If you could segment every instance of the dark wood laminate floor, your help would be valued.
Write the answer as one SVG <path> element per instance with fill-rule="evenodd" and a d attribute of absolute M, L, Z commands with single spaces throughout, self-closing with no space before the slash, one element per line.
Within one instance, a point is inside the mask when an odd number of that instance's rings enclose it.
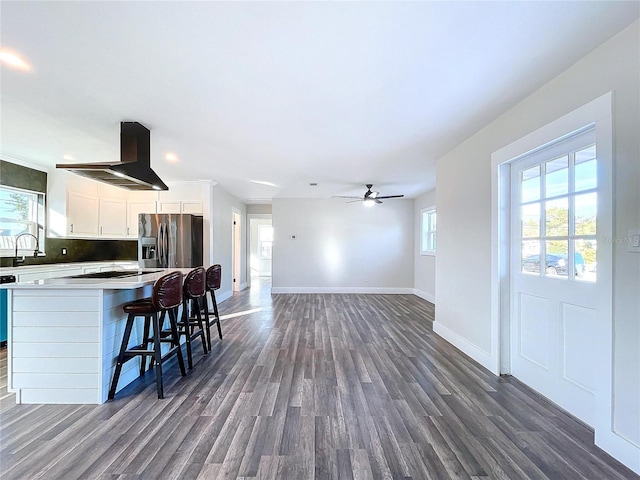
<path fill-rule="evenodd" d="M 272 295 L 255 289 L 238 294 L 220 305 L 225 340 L 216 340 L 212 353 L 203 357 L 195 347 L 197 362 L 193 371 L 181 379 L 176 365 L 169 365 L 165 375 L 165 399 L 158 401 L 152 372 L 117 395 L 116 400 L 100 406 L 38 405 L 15 405 L 14 397 L 6 392 L 5 349 L 0 378 L 0 478 L 4 479 L 238 479 L 476 479 L 640 479 L 593 445 L 593 433 L 515 380 L 496 378 L 432 333 L 433 306 L 413 295 Z"/>

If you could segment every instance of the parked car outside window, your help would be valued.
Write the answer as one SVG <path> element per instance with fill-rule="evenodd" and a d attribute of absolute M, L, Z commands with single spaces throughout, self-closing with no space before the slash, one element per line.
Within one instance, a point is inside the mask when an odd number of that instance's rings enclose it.
<path fill-rule="evenodd" d="M 546 254 L 546 260 L 545 273 L 548 275 L 568 275 L 568 255 Z M 524 258 L 522 264 L 522 272 L 540 273 L 540 255 L 531 255 Z M 574 255 L 575 272 L 576 276 L 583 277 L 585 270 L 585 262 L 581 253 L 577 252 Z"/>

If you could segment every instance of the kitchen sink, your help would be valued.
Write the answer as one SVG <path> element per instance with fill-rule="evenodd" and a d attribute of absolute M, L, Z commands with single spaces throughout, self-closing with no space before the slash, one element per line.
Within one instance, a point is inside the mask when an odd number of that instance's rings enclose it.
<path fill-rule="evenodd" d="M 70 276 L 66 278 L 81 279 L 79 278 L 94 279 L 101 279 L 122 278 L 131 276 L 135 276 L 150 273 L 156 273 L 162 270 L 142 271 L 121 271 L 114 271 L 96 272 L 77 275 Z"/>

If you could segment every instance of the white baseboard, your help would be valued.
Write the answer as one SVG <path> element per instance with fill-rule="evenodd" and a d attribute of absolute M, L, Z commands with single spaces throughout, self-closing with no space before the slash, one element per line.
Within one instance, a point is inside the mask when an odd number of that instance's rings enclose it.
<path fill-rule="evenodd" d="M 276 294 L 304 294 L 327 293 L 334 293 L 339 294 L 344 293 L 367 294 L 413 294 L 414 290 L 411 288 L 398 288 L 376 287 L 271 287 L 271 293 Z"/>
<path fill-rule="evenodd" d="M 431 294 L 418 289 L 413 289 L 413 294 L 417 296 L 434 304 L 435 306 L 435 296 Z"/>
<path fill-rule="evenodd" d="M 595 444 L 599 447 L 622 463 L 636 473 L 640 475 L 640 446 L 616 433 L 609 428 L 596 428 L 595 433 Z"/>
<path fill-rule="evenodd" d="M 436 320 L 433 325 L 434 334 L 435 333 L 480 364 L 498 376 L 497 367 L 497 362 L 486 352 L 470 342 L 459 334 L 439 323 Z"/>
<path fill-rule="evenodd" d="M 240 291 L 244 290 L 244 289 L 248 288 L 248 284 L 246 281 L 245 283 L 241 283 L 240 286 Z"/>

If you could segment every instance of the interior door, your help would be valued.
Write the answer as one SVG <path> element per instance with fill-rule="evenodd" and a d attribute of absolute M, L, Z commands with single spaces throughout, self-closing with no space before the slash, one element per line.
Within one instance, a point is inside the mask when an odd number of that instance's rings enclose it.
<path fill-rule="evenodd" d="M 513 375 L 588 424 L 593 425 L 595 420 L 597 381 L 594 374 L 600 354 L 606 351 L 602 343 L 606 335 L 602 335 L 603 321 L 598 311 L 597 233 L 598 213 L 598 163 L 594 130 L 589 130 L 513 162 L 511 170 L 511 312 L 511 371 Z"/>

